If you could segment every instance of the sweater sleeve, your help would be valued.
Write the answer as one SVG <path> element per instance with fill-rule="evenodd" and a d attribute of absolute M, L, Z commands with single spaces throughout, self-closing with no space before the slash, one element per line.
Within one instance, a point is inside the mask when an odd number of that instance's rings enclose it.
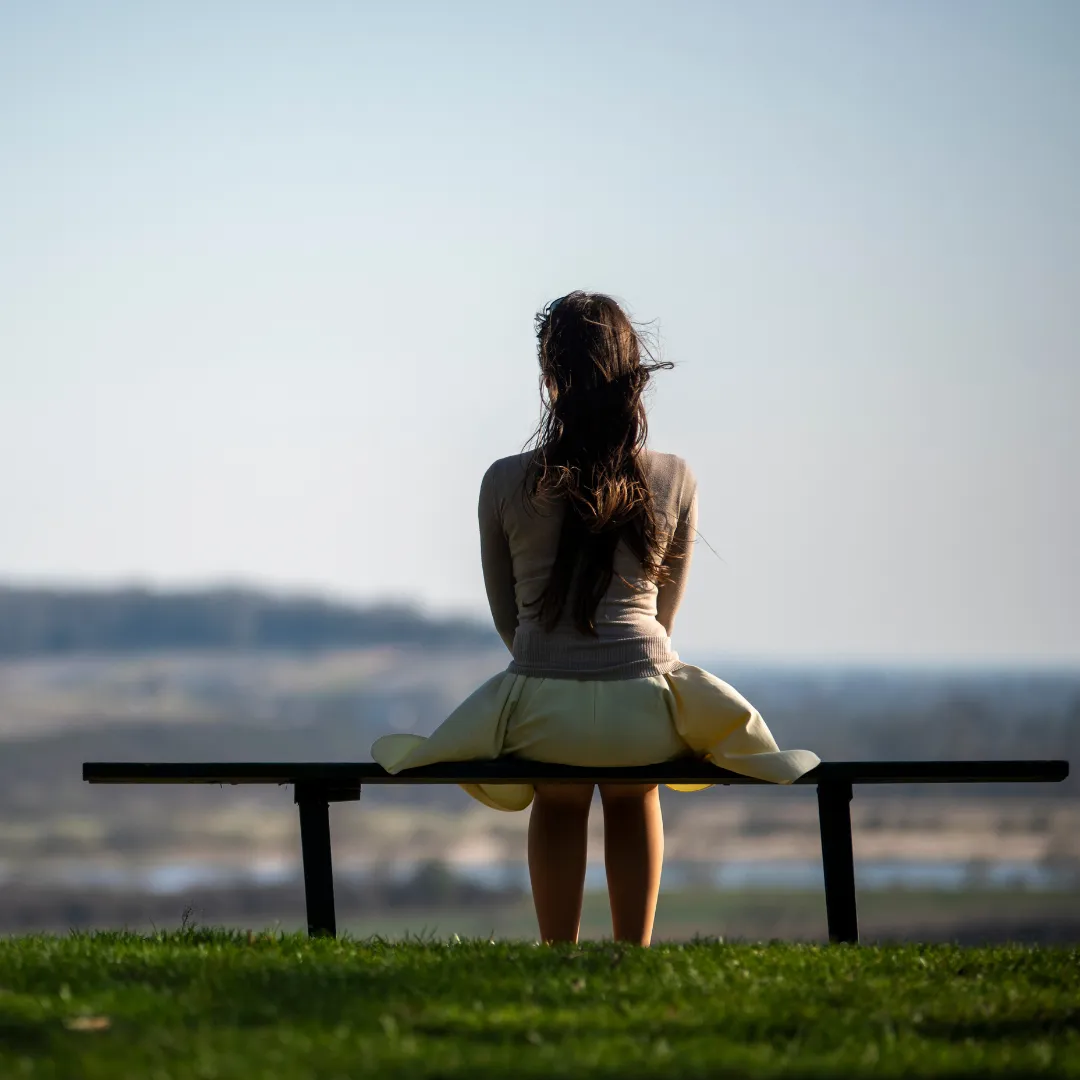
<path fill-rule="evenodd" d="M 663 565 L 668 568 L 669 576 L 658 586 L 657 609 L 657 618 L 671 637 L 674 618 L 686 590 L 692 556 L 694 540 L 697 534 L 697 497 L 696 484 L 691 476 L 688 480 L 686 491 L 680 502 L 680 510 L 673 536 L 663 560 Z"/>
<path fill-rule="evenodd" d="M 486 472 L 481 485 L 478 510 L 482 569 L 488 601 L 496 631 L 511 652 L 518 618 L 512 560 L 508 540 L 503 527 L 494 474 L 494 465 Z"/>

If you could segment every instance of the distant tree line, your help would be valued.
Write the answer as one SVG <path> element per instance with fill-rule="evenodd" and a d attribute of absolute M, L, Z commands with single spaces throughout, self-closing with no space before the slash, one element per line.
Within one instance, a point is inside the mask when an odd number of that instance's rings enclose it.
<path fill-rule="evenodd" d="M 478 621 L 461 618 L 431 618 L 413 606 L 387 604 L 359 607 L 312 597 L 281 597 L 244 589 L 216 589 L 168 592 L 137 588 L 107 590 L 0 587 L 0 657 L 187 649 L 194 650 L 311 650 L 391 644 L 430 648 L 479 647 L 498 643 L 494 631 Z"/>

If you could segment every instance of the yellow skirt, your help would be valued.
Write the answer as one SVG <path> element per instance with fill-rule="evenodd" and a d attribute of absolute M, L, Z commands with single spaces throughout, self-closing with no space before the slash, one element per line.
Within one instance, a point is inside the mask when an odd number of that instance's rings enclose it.
<path fill-rule="evenodd" d="M 482 683 L 429 737 L 397 733 L 377 739 L 371 749 L 373 759 L 391 773 L 434 763 L 497 758 L 510 755 L 542 762 L 589 767 L 619 767 L 654 764 L 692 753 L 732 772 L 775 783 L 788 784 L 820 763 L 816 754 L 806 750 L 780 750 L 759 712 L 731 686 L 702 668 L 686 664 L 667 675 L 608 681 L 544 678 L 503 672 Z M 495 810 L 522 810 L 531 803 L 534 792 L 532 784 L 462 784 L 469 794 Z M 668 785 L 677 790 L 699 790 L 712 785 Z"/>

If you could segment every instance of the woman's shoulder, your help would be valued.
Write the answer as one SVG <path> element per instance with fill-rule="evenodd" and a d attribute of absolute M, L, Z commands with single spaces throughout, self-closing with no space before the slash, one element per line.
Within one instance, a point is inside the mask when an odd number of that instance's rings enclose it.
<path fill-rule="evenodd" d="M 651 490 L 663 502 L 671 501 L 679 505 L 687 504 L 696 491 L 696 478 L 688 462 L 678 455 L 647 449 L 642 452 Z M 520 489 L 530 468 L 535 461 L 535 450 L 524 452 L 499 458 L 489 465 L 482 479 L 481 490 L 487 497 L 503 499 L 512 491 Z"/>
<path fill-rule="evenodd" d="M 669 491 L 680 499 L 686 499 L 696 491 L 696 478 L 688 462 L 678 455 L 656 451 L 650 449 L 645 451 L 651 487 L 656 491 L 662 490 Z"/>
<path fill-rule="evenodd" d="M 491 463 L 485 472 L 483 479 L 484 484 L 498 486 L 505 483 L 518 483 L 523 479 L 534 456 L 533 450 L 500 458 Z"/>
<path fill-rule="evenodd" d="M 510 494 L 516 490 L 520 490 L 534 454 L 530 451 L 497 459 L 489 465 L 482 478 L 480 493 L 481 502 L 505 505 Z"/>

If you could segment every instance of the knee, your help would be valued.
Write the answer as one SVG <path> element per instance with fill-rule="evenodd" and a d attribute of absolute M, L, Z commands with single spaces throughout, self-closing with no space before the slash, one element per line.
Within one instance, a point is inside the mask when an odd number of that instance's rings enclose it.
<path fill-rule="evenodd" d="M 535 784 L 536 802 L 544 807 L 559 811 L 572 812 L 587 812 L 592 802 L 594 785 L 577 783 Z"/>

